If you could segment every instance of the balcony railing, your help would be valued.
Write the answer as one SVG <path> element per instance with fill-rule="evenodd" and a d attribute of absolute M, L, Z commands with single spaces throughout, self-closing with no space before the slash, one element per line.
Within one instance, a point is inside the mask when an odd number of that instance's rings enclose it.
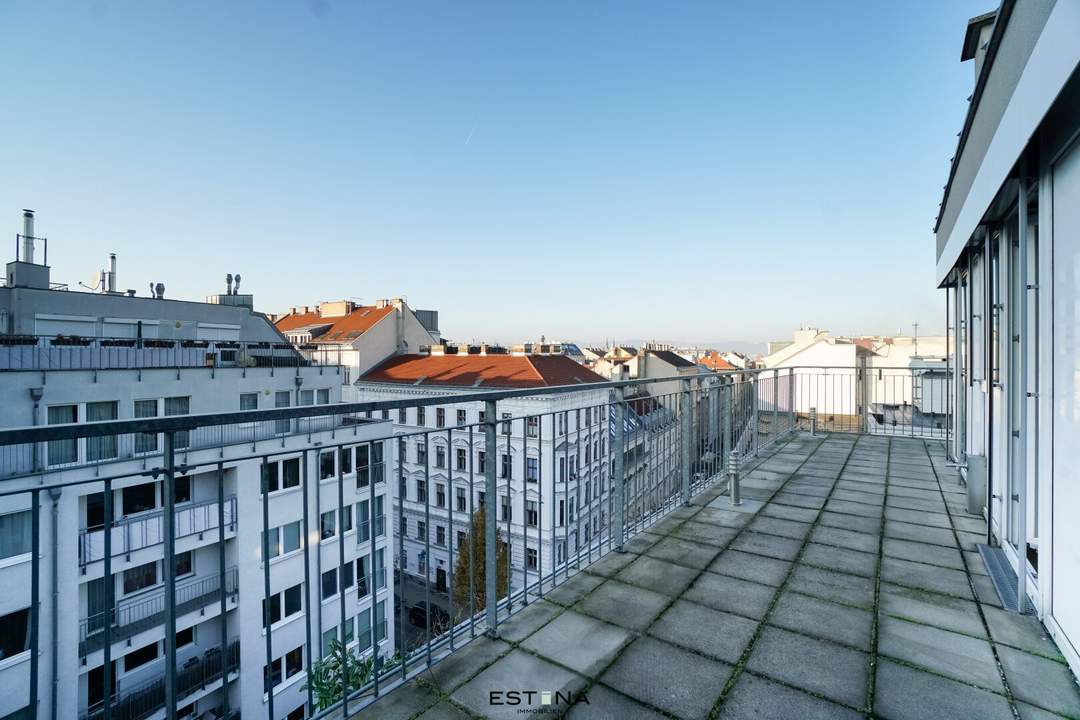
<path fill-rule="evenodd" d="M 168 680 L 174 684 L 177 705 L 183 706 L 187 697 L 222 679 L 223 675 L 235 673 L 240 667 L 240 641 L 234 641 L 227 647 L 227 656 L 223 672 L 222 653 L 217 647 L 191 659 L 171 677 L 157 677 L 131 688 L 126 688 L 112 697 L 111 716 L 120 720 L 143 720 L 165 706 Z M 80 715 L 81 720 L 103 720 L 105 713 L 104 702 L 99 702 Z"/>
<path fill-rule="evenodd" d="M 716 483 L 722 490 L 741 462 L 799 430 L 938 436 L 948 432 L 949 375 L 936 369 L 859 368 L 783 368 L 515 390 L 463 390 L 460 394 L 370 402 L 0 430 L 0 456 L 61 442 L 115 437 L 119 446 L 140 435 L 159 437 L 161 451 L 142 467 L 73 480 L 68 473 L 44 473 L 31 485 L 9 485 L 0 495 L 28 495 L 34 522 L 33 576 L 42 570 L 41 505 L 52 485 L 104 484 L 107 496 L 114 481 L 151 474 L 160 479 L 165 498 L 174 497 L 177 457 L 184 458 L 183 474 L 217 483 L 224 498 L 223 463 L 300 458 L 300 495 L 277 504 L 274 523 L 306 521 L 301 537 L 318 536 L 320 517 L 302 518 L 310 487 L 319 493 L 322 513 L 329 497 L 339 519 L 365 499 L 368 518 L 353 518 L 355 525 L 392 531 L 384 544 L 325 541 L 292 545 L 323 577 L 304 570 L 308 585 L 337 588 L 340 580 L 355 584 L 361 553 L 368 577 L 358 579 L 365 590 L 388 581 L 379 565 L 400 567 L 392 593 L 367 606 L 368 618 L 359 627 L 397 626 L 391 637 L 401 637 L 401 663 L 380 669 L 315 715 L 344 714 L 487 631 L 493 632 L 525 602 L 551 591 L 573 572 L 623 547 L 633 536 L 689 502 L 693 494 Z M 326 431 L 289 448 L 284 442 L 259 446 L 242 432 L 235 432 L 243 453 L 200 456 L 178 450 L 203 438 L 231 438 L 235 428 L 284 426 Z M 174 535 L 216 527 L 209 509 L 202 520 L 189 523 L 161 512 L 162 523 L 132 542 L 114 535 L 115 553 L 164 538 L 164 568 L 174 567 L 175 549 L 167 526 L 175 522 Z M 441 428 L 404 426 L 371 420 L 407 408 L 464 407 L 476 421 Z M 178 703 L 195 678 L 213 676 L 174 668 L 131 703 L 133 718 L 144 708 L 159 707 L 166 685 Z M 467 451 L 468 468 L 443 477 L 445 502 L 436 507 L 434 441 Z M 270 554 L 270 474 L 262 482 L 238 472 L 236 491 L 262 495 L 262 558 Z M 335 603 L 323 605 L 323 622 L 332 626 L 334 616 L 343 639 L 357 612 L 338 591 Z M 87 618 L 81 636 L 111 653 L 111 634 L 121 626 Z M 283 659 L 274 653 L 274 627 L 269 625 L 265 648 L 249 649 L 250 662 L 270 666 Z M 262 563 L 262 591 L 244 596 L 268 609 L 276 562 Z M 304 661 L 319 659 L 322 637 L 308 611 Z M 101 558 L 106 578 L 114 572 L 100 542 L 84 540 L 81 558 Z M 39 673 L 37 645 L 42 612 L 31 616 L 32 673 Z M 535 412 L 502 417 L 508 401 L 529 397 Z M 463 545 L 448 531 L 443 545 L 436 545 L 437 527 L 469 529 Z M 161 610 L 169 628 L 185 601 L 178 595 Z M 354 473 L 361 456 L 374 459 L 375 477 Z M 166 575 L 165 597 L 186 587 Z M 499 478 L 504 453 L 512 458 L 508 478 Z M 34 586 L 27 606 L 41 606 L 40 589 Z M 457 487 L 466 494 L 466 512 L 457 511 Z M 400 529 L 403 516 L 408 523 L 409 555 Z M 407 494 L 397 502 L 386 493 L 403 486 Z M 585 438 L 591 438 L 594 449 L 585 461 Z M 483 520 L 484 533 L 472 538 L 472 528 Z M 273 692 L 266 699 L 271 718 L 275 716 Z M 417 539 L 417 521 L 422 518 L 427 532 Z M 378 495 L 389 518 L 375 512 Z M 102 625 L 100 642 L 92 631 Z M 535 471 L 539 482 L 524 480 Z M 487 460 L 479 473 L 480 452 Z"/>
<path fill-rule="evenodd" d="M 306 358 L 289 343 L 182 339 L 22 335 L 0 335 L 0 371 L 43 371 L 117 369 L 260 367 L 298 367 L 337 364 L 339 358 L 323 353 L 318 361 Z"/>
<path fill-rule="evenodd" d="M 151 511 L 121 518 L 112 524 L 111 546 L 113 557 L 127 555 L 138 550 L 164 543 L 164 509 Z M 177 539 L 198 535 L 218 528 L 218 504 L 216 500 L 207 500 L 175 506 L 174 534 Z M 79 530 L 79 563 L 82 568 L 90 563 L 103 559 L 105 550 L 104 528 Z M 226 531 L 236 531 L 236 495 L 230 495 L 225 500 L 224 515 Z"/>
<path fill-rule="evenodd" d="M 91 614 L 80 622 L 80 657 L 101 649 L 105 639 L 104 627 L 112 617 L 111 642 L 123 641 L 149 629 L 163 624 L 165 620 L 165 592 L 162 588 L 134 599 L 118 602 L 114 609 Z M 176 583 L 175 610 L 177 615 L 203 608 L 219 600 L 223 577 L 219 574 L 213 574 Z M 234 599 L 238 596 L 238 569 L 234 566 L 227 569 L 224 575 L 226 595 Z"/>

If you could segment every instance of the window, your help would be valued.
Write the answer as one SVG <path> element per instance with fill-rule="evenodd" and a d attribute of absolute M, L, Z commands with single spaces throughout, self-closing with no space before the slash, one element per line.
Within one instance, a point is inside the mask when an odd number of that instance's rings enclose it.
<path fill-rule="evenodd" d="M 321 539 L 327 539 L 333 537 L 336 533 L 336 511 L 331 510 L 321 514 Z"/>
<path fill-rule="evenodd" d="M 337 595 L 337 584 L 338 578 L 336 569 L 332 569 L 322 573 L 321 580 L 321 585 L 322 599 L 326 599 Z"/>
<path fill-rule="evenodd" d="M 478 412 L 478 419 L 480 423 L 485 423 L 486 419 L 486 415 L 485 411 L 481 410 L 479 411 Z"/>
<path fill-rule="evenodd" d="M 298 487 L 300 483 L 300 462 L 299 458 L 292 458 L 279 462 L 273 462 L 268 465 L 268 492 L 274 492 L 278 490 Z"/>
<path fill-rule="evenodd" d="M 368 500 L 361 500 L 357 505 L 357 522 L 359 530 L 358 535 L 358 542 L 364 542 L 370 539 L 370 505 Z"/>
<path fill-rule="evenodd" d="M 455 448 L 455 469 L 459 471 L 467 471 L 467 450 L 464 448 Z"/>
<path fill-rule="evenodd" d="M 103 493 L 93 493 L 86 496 L 86 529 L 102 529 L 104 525 L 104 498 Z"/>
<path fill-rule="evenodd" d="M 0 661 L 30 650 L 30 608 L 24 608 L 0 617 Z"/>
<path fill-rule="evenodd" d="M 239 409 L 242 411 L 254 410 L 258 410 L 258 393 L 242 393 L 240 396 L 240 405 Z"/>
<path fill-rule="evenodd" d="M 402 537 L 408 537 L 408 522 L 407 518 L 403 514 L 399 518 L 400 521 L 399 526 L 399 532 Z"/>
<path fill-rule="evenodd" d="M 426 408 L 421 406 L 416 408 L 416 426 L 424 426 L 426 423 Z"/>
<path fill-rule="evenodd" d="M 462 426 L 466 425 L 467 421 L 467 411 L 463 409 L 458 409 L 456 412 L 456 423 L 458 426 Z"/>
<path fill-rule="evenodd" d="M 0 559 L 12 557 L 28 553 L 32 551 L 32 510 L 24 510 L 0 515 Z"/>
<path fill-rule="evenodd" d="M 77 439 L 72 439 L 48 441 L 48 465 L 56 465 L 77 462 Z M 74 423 L 78 421 L 78 405 L 62 405 L 48 407 L 48 425 Z"/>
<path fill-rule="evenodd" d="M 358 648 L 361 652 L 371 647 L 371 621 L 370 610 L 366 608 L 358 615 L 358 633 L 359 639 L 358 644 Z"/>
<path fill-rule="evenodd" d="M 502 424 L 502 434 L 507 435 L 511 435 L 512 431 L 512 421 L 511 423 L 512 413 L 502 413 L 502 417 L 504 421 Z"/>
<path fill-rule="evenodd" d="M 527 569 L 534 570 L 538 569 L 538 553 L 536 548 L 526 548 L 526 565 Z"/>
<path fill-rule="evenodd" d="M 398 423 L 403 425 L 407 424 L 407 408 L 400 408 L 398 411 Z"/>
<path fill-rule="evenodd" d="M 526 478 L 528 482 L 537 482 L 539 478 L 539 459 L 535 457 L 529 457 L 526 461 L 527 465 L 526 470 Z"/>
<path fill-rule="evenodd" d="M 321 405 L 326 405 L 330 404 L 330 388 L 322 388 L 316 390 L 316 404 Z"/>
<path fill-rule="evenodd" d="M 440 483 L 436 483 L 436 507 L 442 508 L 446 506 L 446 500 L 445 485 Z"/>
<path fill-rule="evenodd" d="M 195 627 L 193 626 L 186 629 L 178 631 L 175 636 L 175 647 L 180 648 L 194 643 L 195 639 Z"/>
<path fill-rule="evenodd" d="M 384 557 L 384 553 L 383 549 L 378 549 L 375 555 L 374 573 L 375 575 L 376 586 L 381 589 L 386 588 L 387 584 L 386 577 Z"/>
<path fill-rule="evenodd" d="M 286 554 L 300 549 L 301 527 L 300 521 L 296 521 L 276 528 L 269 529 L 269 556 L 271 558 Z"/>
<path fill-rule="evenodd" d="M 478 451 L 477 462 L 477 472 L 481 474 L 485 473 L 486 463 L 486 451 Z"/>
<path fill-rule="evenodd" d="M 436 445 L 436 452 L 435 467 L 440 468 L 446 468 L 446 448 L 440 445 Z"/>
<path fill-rule="evenodd" d="M 355 569 L 353 563 L 349 562 L 341 567 L 341 589 L 346 590 L 352 587 L 355 581 L 354 573 Z"/>
<path fill-rule="evenodd" d="M 426 542 L 428 537 L 427 532 L 427 526 L 425 521 L 417 520 L 417 538 Z"/>
<path fill-rule="evenodd" d="M 559 465 L 559 476 L 558 478 L 560 482 L 566 482 L 567 478 L 567 460 L 565 456 L 559 458 L 558 467 Z"/>
<path fill-rule="evenodd" d="M 526 418 L 526 428 L 528 437 L 538 437 L 539 433 L 539 417 L 533 417 Z"/>
<path fill-rule="evenodd" d="M 367 566 L 368 555 L 362 555 L 356 559 L 356 573 L 358 581 L 358 598 L 364 598 L 368 593 L 370 585 L 370 575 Z"/>
<path fill-rule="evenodd" d="M 381 600 L 376 603 L 374 616 L 375 620 L 376 640 L 378 642 L 385 640 L 387 636 L 387 631 L 386 624 L 384 620 L 385 616 L 385 600 Z"/>
<path fill-rule="evenodd" d="M 283 408 L 293 404 L 293 395 L 286 390 L 280 390 L 273 394 L 273 406 L 276 408 Z M 288 432 L 289 428 L 292 424 L 292 420 L 286 418 L 273 421 L 273 432 L 283 435 Z"/>
<path fill-rule="evenodd" d="M 500 478 L 512 478 L 512 469 L 511 456 L 505 453 L 501 455 Z"/>
<path fill-rule="evenodd" d="M 321 453 L 319 457 L 320 475 L 320 479 L 334 478 L 336 472 L 334 452 L 330 451 Z"/>
<path fill-rule="evenodd" d="M 350 474 L 353 469 L 353 448 L 339 448 L 339 458 L 342 474 Z"/>
<path fill-rule="evenodd" d="M 159 646 L 156 642 L 142 648 L 135 650 L 124 655 L 123 661 L 124 667 L 124 672 L 130 672 L 139 667 L 157 659 L 159 655 Z"/>
<path fill-rule="evenodd" d="M 352 505 L 347 505 L 342 510 L 342 524 L 341 531 L 344 533 L 352 530 Z"/>
<path fill-rule="evenodd" d="M 151 587 L 157 584 L 157 562 L 155 561 L 132 568 L 128 569 L 123 572 L 123 593 L 128 594 L 133 593 L 146 588 Z"/>
<path fill-rule="evenodd" d="M 441 407 L 436 408 L 436 427 L 441 428 L 445 427 L 445 409 Z"/>
<path fill-rule="evenodd" d="M 556 519 L 556 526 L 561 527 L 565 525 L 566 519 L 566 504 L 565 499 L 559 499 L 558 504 L 558 513 Z"/>
<path fill-rule="evenodd" d="M 533 527 L 537 527 L 539 518 L 538 505 L 536 501 L 526 501 L 525 503 L 526 521 L 529 526 Z"/>
<path fill-rule="evenodd" d="M 426 441 L 418 441 L 416 445 L 416 462 L 420 464 L 425 464 L 427 461 L 427 452 Z"/>
<path fill-rule="evenodd" d="M 445 546 L 446 542 L 446 534 L 445 527 L 437 524 L 436 529 L 436 544 L 441 546 Z"/>
<path fill-rule="evenodd" d="M 174 477 L 174 503 L 178 505 L 184 503 L 191 502 L 192 498 L 191 489 L 192 482 L 190 476 Z"/>
<path fill-rule="evenodd" d="M 126 487 L 122 489 L 122 514 L 128 515 L 156 509 L 156 483 L 151 482 Z"/>
<path fill-rule="evenodd" d="M 417 502 L 427 502 L 427 494 L 426 481 L 422 480 L 416 480 L 416 496 Z"/>
<path fill-rule="evenodd" d="M 156 433 L 137 433 L 134 438 L 134 449 L 136 453 L 140 453 L 153 452 L 157 450 L 157 441 L 158 437 Z M 155 398 L 150 400 L 138 400 L 134 401 L 133 416 L 136 418 L 148 418 L 157 417 L 158 413 L 158 402 Z"/>
<path fill-rule="evenodd" d="M 300 390 L 298 396 L 298 400 L 297 402 L 298 406 L 310 406 L 314 404 L 314 391 L 310 389 L 305 390 Z"/>
<path fill-rule="evenodd" d="M 305 720 L 306 716 L 306 705 L 303 703 L 287 714 L 285 720 Z"/>
<path fill-rule="evenodd" d="M 457 531 L 457 550 L 461 551 L 466 540 L 467 536 L 466 532 L 462 531 Z"/>
<path fill-rule="evenodd" d="M 117 457 L 117 437 L 115 435 L 102 437 L 86 438 L 87 460 L 94 461 L 109 459 Z M 118 416 L 118 403 L 114 401 L 105 401 L 103 402 L 91 402 L 86 404 L 86 421 L 91 422 L 116 420 Z"/>
<path fill-rule="evenodd" d="M 504 521 L 512 521 L 512 509 L 507 495 L 500 496 L 502 514 L 500 518 Z"/>
<path fill-rule="evenodd" d="M 175 576 L 179 578 L 193 573 L 193 558 L 191 550 L 175 554 Z"/>
<path fill-rule="evenodd" d="M 322 654 L 324 657 L 330 655 L 331 651 L 331 645 L 333 641 L 338 639 L 338 628 L 336 626 L 324 631 L 322 635 Z"/>
<path fill-rule="evenodd" d="M 460 487 L 455 488 L 455 498 L 456 510 L 459 512 L 466 512 L 466 492 L 464 488 Z"/>
<path fill-rule="evenodd" d="M 289 678 L 300 672 L 303 668 L 303 649 L 300 645 L 289 652 L 285 656 L 285 677 Z"/>
<path fill-rule="evenodd" d="M 567 416 L 565 412 L 564 412 L 557 415 L 557 435 L 565 435 L 567 426 Z"/>

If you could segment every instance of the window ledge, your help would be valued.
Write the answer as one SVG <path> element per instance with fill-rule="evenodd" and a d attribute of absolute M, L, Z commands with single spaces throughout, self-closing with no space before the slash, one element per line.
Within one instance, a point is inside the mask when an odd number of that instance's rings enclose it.
<path fill-rule="evenodd" d="M 31 650 L 25 650 L 25 651 L 4 659 L 0 660 L 0 670 L 15 666 L 30 660 L 31 656 Z"/>
<path fill-rule="evenodd" d="M 32 552 L 27 552 L 21 554 L 15 555 L 0 559 L 0 569 L 16 566 L 31 561 L 32 557 Z"/>

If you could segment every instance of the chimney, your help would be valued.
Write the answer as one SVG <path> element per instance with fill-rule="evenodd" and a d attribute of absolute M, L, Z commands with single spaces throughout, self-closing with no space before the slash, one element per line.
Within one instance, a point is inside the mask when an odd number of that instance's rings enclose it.
<path fill-rule="evenodd" d="M 232 293 L 233 276 L 231 273 L 227 273 L 225 280 L 226 280 L 226 295 L 231 295 Z"/>
<path fill-rule="evenodd" d="M 239 294 L 239 290 L 241 278 L 241 275 L 238 273 L 234 275 L 234 282 L 232 294 L 235 295 Z"/>
<path fill-rule="evenodd" d="M 34 263 L 34 211 L 29 209 L 23 209 L 23 225 L 21 258 L 21 262 Z"/>
<path fill-rule="evenodd" d="M 116 253 L 109 253 L 109 269 L 107 281 L 107 291 L 110 293 L 115 293 L 117 285 L 116 282 Z"/>

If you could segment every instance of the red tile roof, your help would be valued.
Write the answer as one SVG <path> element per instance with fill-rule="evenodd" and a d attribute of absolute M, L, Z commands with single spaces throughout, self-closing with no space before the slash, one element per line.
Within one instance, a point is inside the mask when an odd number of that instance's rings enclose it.
<path fill-rule="evenodd" d="M 277 329 L 283 333 L 311 326 L 330 326 L 325 332 L 312 336 L 312 343 L 337 343 L 348 342 L 360 336 L 382 319 L 395 310 L 393 304 L 380 308 L 369 306 L 358 306 L 346 315 L 334 317 L 324 317 L 316 311 L 286 315 L 275 322 Z"/>
<path fill-rule="evenodd" d="M 424 355 L 411 354 L 392 357 L 363 376 L 360 381 L 445 386 L 497 388 L 525 388 L 606 382 L 606 379 L 565 356 L 553 355 L 532 355 L 522 356 L 500 355 Z"/>
<path fill-rule="evenodd" d="M 727 361 L 716 352 L 712 352 L 703 356 L 698 360 L 698 364 L 704 365 L 706 367 L 716 371 L 737 370 L 736 366 Z"/>

